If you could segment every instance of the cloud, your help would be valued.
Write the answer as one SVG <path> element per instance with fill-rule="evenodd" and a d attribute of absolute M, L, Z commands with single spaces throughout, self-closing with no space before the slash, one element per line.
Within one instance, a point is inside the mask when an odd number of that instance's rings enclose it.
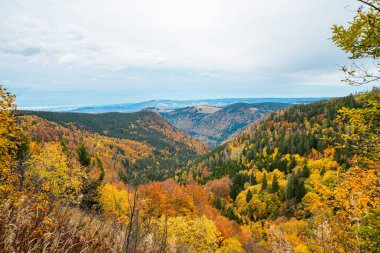
<path fill-rule="evenodd" d="M 114 69 L 133 67 L 160 68 L 187 68 L 205 70 L 240 71 L 253 71 L 266 68 L 277 69 L 287 66 L 292 67 L 297 61 L 318 59 L 322 55 L 329 53 L 337 54 L 328 41 L 330 35 L 329 27 L 337 20 L 336 16 L 348 16 L 343 7 L 347 1 L 332 1 L 324 0 L 311 2 L 300 0 L 278 1 L 239 0 L 235 1 L 228 0 L 188 1 L 175 0 L 153 1 L 144 0 L 138 1 L 125 0 L 95 1 L 80 0 L 76 1 L 24 1 L 17 0 L 9 2 L 1 13 L 4 18 L 0 21 L 1 33 L 0 38 L 4 44 L 2 54 L 19 52 L 20 56 L 26 57 L 35 62 L 50 62 L 81 67 L 91 66 Z M 32 54 L 24 54 L 31 49 L 35 49 Z"/>
<path fill-rule="evenodd" d="M 356 7 L 350 0 L 320 0 L 316 1 L 294 0 L 283 1 L 241 0 L 156 0 L 67 0 L 63 1 L 45 0 L 0 0 L 2 6 L 0 10 L 0 64 L 2 79 L 13 81 L 17 87 L 25 87 L 29 90 L 58 90 L 77 91 L 90 88 L 96 93 L 104 89 L 133 90 L 140 88 L 179 90 L 184 85 L 198 87 L 200 83 L 209 90 L 219 84 L 229 91 L 227 85 L 245 88 L 267 86 L 304 84 L 310 86 L 337 82 L 337 65 L 345 61 L 345 55 L 332 45 L 330 26 L 335 23 L 344 23 L 351 18 Z M 200 87 L 192 92 L 205 92 Z"/>

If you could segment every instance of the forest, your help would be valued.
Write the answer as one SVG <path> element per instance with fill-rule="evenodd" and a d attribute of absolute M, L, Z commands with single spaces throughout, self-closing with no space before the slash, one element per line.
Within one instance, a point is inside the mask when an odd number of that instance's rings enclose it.
<path fill-rule="evenodd" d="M 342 67 L 346 82 L 352 85 L 360 85 L 373 82 L 374 86 L 371 90 L 307 104 L 298 104 L 277 110 L 266 115 L 227 142 L 211 150 L 206 145 L 171 125 L 157 114 L 146 111 L 131 114 L 117 113 L 94 114 L 41 112 L 18 110 L 16 98 L 5 86 L 0 85 L 0 252 L 125 252 L 129 253 L 194 252 L 238 253 L 243 252 L 288 252 L 292 253 L 325 252 L 380 252 L 380 88 L 376 86 L 379 76 L 354 64 L 349 67 Z M 377 61 L 379 57 L 380 1 L 372 0 L 363 3 L 348 26 L 333 25 L 332 42 L 350 56 L 350 60 L 370 59 Z"/>

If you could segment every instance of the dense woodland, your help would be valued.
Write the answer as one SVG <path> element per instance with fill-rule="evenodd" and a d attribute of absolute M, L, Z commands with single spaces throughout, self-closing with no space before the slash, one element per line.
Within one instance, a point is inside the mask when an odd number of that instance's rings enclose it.
<path fill-rule="evenodd" d="M 82 114 L 18 112 L 15 103 L 15 97 L 0 85 L 0 252 L 224 252 L 230 253 L 249 252 L 380 252 L 380 89 L 375 87 L 370 91 L 314 103 L 297 105 L 271 113 L 225 144 L 207 153 L 206 147 L 188 135 L 171 126 L 156 114 L 147 112 L 132 114 Z M 376 61 L 379 57 L 380 1 L 365 1 L 348 27 L 333 26 L 333 42 L 354 60 L 371 58 Z M 353 64 L 353 68 L 342 67 L 350 84 L 360 84 L 380 80 L 378 76 Z"/>
<path fill-rule="evenodd" d="M 2 141 L 1 234 L 3 251 L 39 251 L 62 252 L 66 250 L 96 252 L 210 252 L 274 252 L 376 252 L 379 245 L 378 237 L 379 229 L 379 135 L 380 91 L 375 87 L 372 92 L 292 107 L 270 114 L 228 143 L 203 156 L 178 172 L 172 179 L 156 182 L 141 170 L 149 183 L 128 181 L 127 175 L 119 173 L 111 167 L 131 161 L 140 161 L 154 153 L 154 148 L 147 143 L 121 138 L 114 138 L 46 120 L 34 115 L 14 114 L 13 96 L 2 89 Z"/>
<path fill-rule="evenodd" d="M 351 96 L 303 105 L 297 105 L 285 110 L 281 110 L 268 116 L 259 123 L 248 129 L 233 141 L 205 156 L 194 164 L 190 172 L 190 180 L 194 178 L 211 190 L 215 207 L 227 217 L 241 224 L 246 224 L 257 229 L 256 234 L 257 245 L 267 246 L 268 237 L 278 232 L 289 245 L 282 245 L 280 251 L 292 250 L 297 247 L 314 251 L 341 252 L 354 251 L 357 242 L 351 243 L 353 229 L 359 229 L 354 221 L 360 213 L 374 209 L 373 218 L 378 217 L 379 191 L 379 157 L 376 153 L 379 149 L 379 117 L 372 113 L 373 105 L 378 111 L 380 92 L 375 88 L 373 92 L 358 96 Z M 376 136 L 369 144 L 362 141 L 370 135 L 352 124 L 351 113 L 357 113 L 367 109 L 367 105 L 371 107 L 371 116 L 375 121 L 371 128 Z M 320 240 L 315 234 L 321 224 L 314 222 L 319 219 L 329 231 L 325 236 L 329 238 L 329 244 Z M 346 214 L 345 220 L 341 217 L 337 218 L 341 214 Z M 369 153 L 374 155 L 369 160 Z M 286 226 L 296 226 L 291 228 Z"/>
<path fill-rule="evenodd" d="M 119 179 L 114 174 L 119 174 L 124 180 L 129 179 L 135 183 L 139 183 L 173 178 L 181 168 L 186 167 L 188 162 L 200 154 L 204 154 L 208 149 L 206 145 L 202 143 L 173 127 L 155 113 L 144 111 L 133 113 L 110 113 L 98 114 L 43 112 L 20 111 L 17 118 L 24 130 L 31 134 L 31 139 L 37 141 L 58 141 L 70 156 L 74 155 L 78 146 L 84 143 L 96 158 L 90 165 L 93 169 L 93 173 L 100 172 L 103 166 L 113 173 L 111 181 L 115 182 Z"/>

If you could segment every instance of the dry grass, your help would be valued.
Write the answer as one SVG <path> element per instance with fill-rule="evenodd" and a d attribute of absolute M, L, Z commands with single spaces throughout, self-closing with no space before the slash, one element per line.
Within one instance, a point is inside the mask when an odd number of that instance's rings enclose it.
<path fill-rule="evenodd" d="M 65 206 L 52 206 L 43 208 L 34 201 L 24 197 L 15 203 L 7 202 L 0 205 L 0 252 L 53 252 L 57 253 L 70 252 L 125 252 L 125 243 L 126 230 L 125 225 L 106 219 L 102 219 L 97 215 L 90 215 L 76 208 Z"/>

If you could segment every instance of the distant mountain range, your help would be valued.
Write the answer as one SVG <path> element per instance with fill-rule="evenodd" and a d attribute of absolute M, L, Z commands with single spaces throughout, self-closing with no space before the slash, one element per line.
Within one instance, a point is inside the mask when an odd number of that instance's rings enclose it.
<path fill-rule="evenodd" d="M 223 107 L 237 103 L 260 103 L 264 102 L 283 103 L 297 104 L 300 103 L 309 103 L 325 99 L 325 97 L 317 97 L 313 98 L 232 98 L 212 99 L 190 100 L 153 100 L 135 103 L 128 103 L 108 105 L 86 106 L 49 106 L 27 107 L 19 107 L 23 110 L 67 112 L 99 113 L 112 112 L 136 112 L 148 108 L 157 108 L 163 110 L 172 110 L 185 107 L 205 105 L 203 106 Z"/>
<path fill-rule="evenodd" d="M 221 107 L 199 105 L 186 107 L 173 110 L 160 109 L 156 108 L 146 108 L 157 113 L 158 113 L 170 123 L 177 128 L 201 140 L 206 142 L 209 146 L 214 147 L 222 143 L 227 140 L 233 135 L 238 133 L 250 124 L 260 119 L 265 115 L 271 112 L 290 107 L 293 104 L 289 103 L 262 102 L 264 103 L 237 103 Z"/>

